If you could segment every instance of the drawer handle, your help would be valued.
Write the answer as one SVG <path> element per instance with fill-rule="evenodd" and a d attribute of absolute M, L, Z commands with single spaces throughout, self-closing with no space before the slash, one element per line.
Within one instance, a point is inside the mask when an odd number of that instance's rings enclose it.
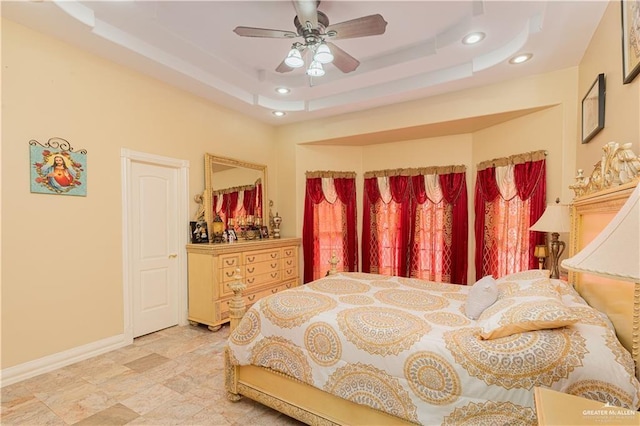
<path fill-rule="evenodd" d="M 291 250 L 287 250 L 286 252 L 285 250 L 285 254 L 286 256 L 290 256 L 292 255 L 292 251 Z"/>
<path fill-rule="evenodd" d="M 247 270 L 249 273 L 253 273 L 255 269 L 256 268 L 247 268 Z"/>
<path fill-rule="evenodd" d="M 275 294 L 278 290 L 279 289 L 275 288 L 271 290 L 272 294 Z"/>
<path fill-rule="evenodd" d="M 251 256 L 253 257 L 247 257 L 247 259 L 249 262 L 253 262 L 255 260 L 255 256 Z"/>
<path fill-rule="evenodd" d="M 229 266 L 231 266 L 235 264 L 235 260 L 233 259 L 229 260 L 225 260 L 225 263 Z"/>
<path fill-rule="evenodd" d="M 288 269 L 285 271 L 287 275 L 292 275 L 293 273 L 293 269 Z"/>
<path fill-rule="evenodd" d="M 277 257 L 277 253 L 273 253 L 269 256 L 273 259 Z"/>
<path fill-rule="evenodd" d="M 225 272 L 225 275 L 228 277 L 233 277 L 235 273 L 235 271 L 227 271 L 229 272 Z"/>
<path fill-rule="evenodd" d="M 278 265 L 278 263 L 272 263 L 271 266 L 272 269 L 275 269 Z"/>
<path fill-rule="evenodd" d="M 255 280 L 255 278 L 250 278 L 246 280 L 248 281 L 247 282 L 250 284 L 252 284 Z"/>
<path fill-rule="evenodd" d="M 273 278 L 277 277 L 278 273 L 276 272 L 274 273 L 272 273 L 270 274 L 272 278 Z"/>
<path fill-rule="evenodd" d="M 289 260 L 286 262 L 287 266 L 291 266 L 293 264 L 293 260 Z"/>
<path fill-rule="evenodd" d="M 250 301 L 253 301 L 255 298 L 255 294 L 253 295 L 248 296 L 248 300 Z"/>
<path fill-rule="evenodd" d="M 291 288 L 291 283 L 289 283 L 287 284 L 286 285 L 287 288 Z"/>

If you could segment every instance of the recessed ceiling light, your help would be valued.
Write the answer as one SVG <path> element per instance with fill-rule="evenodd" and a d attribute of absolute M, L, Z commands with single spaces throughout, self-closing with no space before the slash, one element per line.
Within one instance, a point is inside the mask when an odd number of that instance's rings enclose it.
<path fill-rule="evenodd" d="M 286 115 L 286 113 L 282 111 L 273 111 L 272 114 L 277 117 L 282 117 Z"/>
<path fill-rule="evenodd" d="M 475 32 L 467 35 L 463 38 L 462 43 L 468 45 L 475 44 L 481 41 L 485 38 L 485 33 L 481 32 Z"/>
<path fill-rule="evenodd" d="M 533 55 L 529 53 L 525 54 L 521 54 L 514 57 L 509 60 L 509 63 L 514 64 L 520 64 L 525 62 L 531 59 Z"/>
<path fill-rule="evenodd" d="M 289 88 L 285 87 L 279 87 L 275 89 L 277 93 L 282 94 L 282 95 L 290 93 L 291 90 Z"/>

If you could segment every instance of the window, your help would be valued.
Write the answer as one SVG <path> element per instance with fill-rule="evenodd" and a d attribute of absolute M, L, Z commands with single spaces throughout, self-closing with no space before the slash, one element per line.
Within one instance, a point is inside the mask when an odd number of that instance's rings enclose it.
<path fill-rule="evenodd" d="M 339 261 L 336 269 L 346 271 L 357 271 L 357 245 L 355 173 L 349 172 L 307 172 L 304 219 L 303 226 L 304 283 L 309 282 L 326 275 L 330 267 L 329 260 L 335 255 Z"/>

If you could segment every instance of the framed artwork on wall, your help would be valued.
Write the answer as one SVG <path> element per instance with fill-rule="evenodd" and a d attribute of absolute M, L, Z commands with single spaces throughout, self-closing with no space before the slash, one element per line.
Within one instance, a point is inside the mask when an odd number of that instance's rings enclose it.
<path fill-rule="evenodd" d="M 61 138 L 54 137 L 49 139 L 46 143 L 42 144 L 36 140 L 29 141 L 30 155 L 30 187 L 31 193 L 62 195 L 87 196 L 86 173 L 87 151 L 83 149 L 77 151 L 72 148 L 69 142 Z"/>
<path fill-rule="evenodd" d="M 622 48 L 623 70 L 623 84 L 631 83 L 640 72 L 640 0 L 621 0 L 622 34 Z"/>
<path fill-rule="evenodd" d="M 604 128 L 605 108 L 605 76 L 602 72 L 597 77 L 582 100 L 582 144 L 589 142 L 598 132 Z"/>

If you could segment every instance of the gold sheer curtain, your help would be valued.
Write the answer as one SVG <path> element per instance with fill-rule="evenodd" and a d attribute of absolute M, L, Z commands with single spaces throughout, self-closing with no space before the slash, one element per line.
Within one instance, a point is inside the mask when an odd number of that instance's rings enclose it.
<path fill-rule="evenodd" d="M 461 165 L 379 170 L 365 173 L 365 184 L 363 226 L 363 271 L 390 275 L 411 276 L 433 281 L 466 283 L 468 231 L 467 220 L 466 167 Z"/>
<path fill-rule="evenodd" d="M 530 226 L 539 218 L 544 209 L 546 194 L 546 151 L 538 150 L 485 161 L 478 164 L 477 170 L 475 205 L 476 267 L 476 278 L 479 279 L 486 275 L 492 275 L 496 278 L 511 273 L 535 267 L 534 249 L 536 245 L 541 243 L 542 236 L 529 230 Z"/>
<path fill-rule="evenodd" d="M 355 172 L 325 171 L 307 171 L 306 178 L 305 207 L 303 225 L 304 282 L 309 282 L 325 275 L 329 266 L 329 260 L 335 255 L 339 260 L 336 269 L 344 271 L 357 271 L 358 250 L 356 224 L 356 203 Z"/>

